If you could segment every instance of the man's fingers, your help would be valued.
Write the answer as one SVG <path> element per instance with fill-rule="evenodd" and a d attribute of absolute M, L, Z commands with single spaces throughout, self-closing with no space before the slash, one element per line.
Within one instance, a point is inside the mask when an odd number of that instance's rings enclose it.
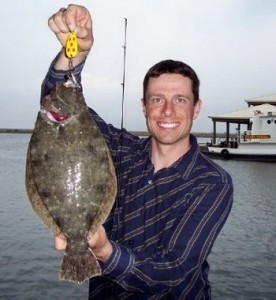
<path fill-rule="evenodd" d="M 85 7 L 81 6 L 70 5 L 67 7 L 66 14 L 66 23 L 72 32 L 76 31 L 76 27 L 85 27 L 91 30 L 92 28 L 92 20 L 89 12 Z"/>
<path fill-rule="evenodd" d="M 65 238 L 61 233 L 59 236 L 55 236 L 54 241 L 54 246 L 56 250 L 63 251 L 66 249 L 67 242 Z"/>
<path fill-rule="evenodd" d="M 70 30 L 66 22 L 66 17 L 67 11 L 65 8 L 61 8 L 58 12 L 51 16 L 48 21 L 48 24 L 52 31 L 57 34 L 60 33 L 68 33 Z"/>

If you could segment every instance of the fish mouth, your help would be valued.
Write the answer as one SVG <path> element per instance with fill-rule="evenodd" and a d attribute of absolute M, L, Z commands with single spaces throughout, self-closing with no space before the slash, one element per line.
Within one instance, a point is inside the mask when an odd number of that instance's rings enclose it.
<path fill-rule="evenodd" d="M 53 111 L 49 111 L 48 114 L 57 122 L 61 122 L 65 121 L 70 117 L 62 115 L 57 113 Z"/>
<path fill-rule="evenodd" d="M 66 123 L 64 122 L 69 121 L 69 117 L 58 113 L 54 111 L 48 111 L 44 109 L 41 109 L 42 116 L 43 114 L 45 118 L 46 117 L 49 121 L 56 123 Z"/>

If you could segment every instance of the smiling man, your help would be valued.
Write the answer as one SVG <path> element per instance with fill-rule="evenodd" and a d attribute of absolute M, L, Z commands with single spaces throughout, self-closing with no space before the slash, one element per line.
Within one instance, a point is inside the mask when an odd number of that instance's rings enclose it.
<path fill-rule="evenodd" d="M 149 69 L 144 79 L 142 106 L 149 133 L 149 138 L 140 138 L 123 129 L 118 129 L 107 123 L 91 108 L 90 112 L 110 149 L 115 166 L 118 182 L 118 191 L 114 206 L 107 220 L 89 240 L 89 246 L 100 263 L 102 275 L 90 279 L 89 292 L 89 299 L 211 299 L 211 292 L 208 276 L 209 267 L 207 259 L 212 247 L 230 212 L 233 199 L 233 189 L 231 177 L 220 167 L 201 153 L 195 137 L 190 133 L 194 119 L 198 116 L 201 106 L 199 95 L 199 80 L 193 69 L 182 61 L 166 60 L 158 63 Z M 70 31 L 76 31 L 79 44 L 79 52 L 74 59 L 76 64 L 74 74 L 79 81 L 86 58 L 93 44 L 92 19 L 87 9 L 81 6 L 69 5 L 67 9 L 61 9 L 49 19 L 49 25 L 62 45 L 62 49 L 50 67 L 42 88 L 42 97 L 48 94 L 54 84 L 63 81 L 68 70 L 68 61 L 64 49 L 66 39 Z M 66 247 L 66 238 L 55 237 L 55 248 L 63 251 Z"/>
<path fill-rule="evenodd" d="M 154 162 L 155 172 L 164 167 L 168 167 L 190 149 L 190 133 L 194 119 L 198 116 L 201 106 L 201 101 L 198 97 L 199 81 L 195 73 L 189 66 L 181 62 L 170 60 L 166 60 L 157 64 L 150 69 L 144 79 L 144 97 L 142 100 L 143 111 L 146 119 L 148 130 L 152 137 L 151 148 L 152 148 L 151 159 Z M 194 95 L 193 90 L 196 91 Z"/>

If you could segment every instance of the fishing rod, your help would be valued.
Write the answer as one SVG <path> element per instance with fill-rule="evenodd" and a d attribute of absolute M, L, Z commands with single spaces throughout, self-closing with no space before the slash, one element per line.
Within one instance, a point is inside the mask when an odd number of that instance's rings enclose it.
<path fill-rule="evenodd" d="M 124 106 L 125 88 L 125 78 L 126 60 L 126 46 L 127 28 L 127 18 L 124 18 L 124 29 L 125 27 L 124 34 L 124 46 L 123 44 L 124 54 L 123 71 L 123 80 L 121 84 L 122 86 L 122 93 L 121 110 L 121 129 L 123 129 L 124 115 Z"/>
<path fill-rule="evenodd" d="M 126 40 L 127 24 L 127 20 L 128 19 L 124 18 L 125 23 L 124 26 L 124 43 L 123 47 L 124 51 L 123 75 L 123 80 L 121 84 L 122 86 L 122 91 L 121 112 L 121 129 L 119 137 L 119 154 L 117 158 L 117 166 L 118 164 L 117 173 L 116 171 L 117 175 L 118 181 L 117 179 L 118 184 L 117 186 L 118 190 L 117 195 L 118 201 L 115 201 L 115 209 L 117 209 L 121 198 L 123 196 L 121 193 L 121 182 L 122 176 L 121 172 L 122 162 L 123 142 L 123 131 L 122 131 L 124 124 L 123 126 L 124 118 L 124 106 L 125 86 L 125 79 L 126 59 Z M 111 235 L 113 239 L 116 239 L 117 234 L 113 230 Z M 119 226 L 120 222 L 119 214 L 117 214 L 117 219 L 115 223 L 115 225 L 117 221 L 117 226 Z"/>

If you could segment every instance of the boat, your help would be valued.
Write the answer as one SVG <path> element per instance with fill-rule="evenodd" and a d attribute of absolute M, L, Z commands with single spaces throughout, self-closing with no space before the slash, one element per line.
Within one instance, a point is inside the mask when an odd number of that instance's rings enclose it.
<path fill-rule="evenodd" d="M 233 113 L 234 118 L 232 118 L 233 122 L 238 122 L 238 127 L 236 132 L 234 135 L 230 135 L 229 129 L 229 125 L 231 114 L 227 114 L 227 128 L 226 139 L 217 143 L 216 142 L 216 137 L 214 134 L 212 142 L 200 146 L 202 153 L 215 159 L 222 159 L 227 160 L 231 159 L 238 160 L 256 161 L 263 162 L 276 162 L 276 106 L 268 104 L 263 104 L 256 106 L 252 106 L 245 110 Z M 249 130 L 242 131 L 240 125 L 242 123 L 248 125 Z M 240 116 L 247 114 L 246 119 Z M 248 117 L 251 113 L 253 113 L 253 117 Z M 244 120 L 248 119 L 248 123 Z M 224 120 L 226 122 L 226 116 Z"/>

